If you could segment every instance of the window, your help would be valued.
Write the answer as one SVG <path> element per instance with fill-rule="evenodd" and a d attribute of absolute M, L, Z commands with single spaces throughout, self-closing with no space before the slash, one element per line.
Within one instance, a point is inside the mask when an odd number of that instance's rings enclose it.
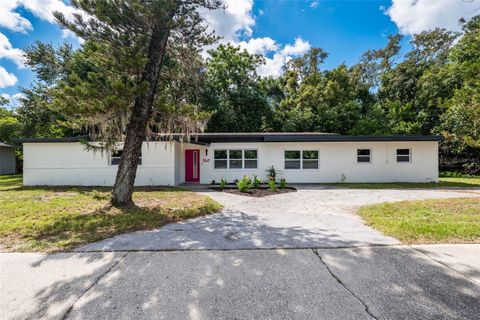
<path fill-rule="evenodd" d="M 214 169 L 256 169 L 258 166 L 258 155 L 257 150 L 250 150 L 233 149 L 231 150 L 214 150 Z"/>
<path fill-rule="evenodd" d="M 318 164 L 319 154 L 318 150 L 304 150 L 302 151 L 285 151 L 284 155 L 285 159 L 285 169 L 318 169 Z"/>
<path fill-rule="evenodd" d="M 229 150 L 229 168 L 232 169 L 242 169 L 242 150 Z"/>
<path fill-rule="evenodd" d="M 257 152 L 257 150 L 244 150 L 244 159 L 245 157 L 244 163 L 244 167 L 247 169 L 256 169 L 258 165 Z"/>
<path fill-rule="evenodd" d="M 410 149 L 397 149 L 396 152 L 397 162 L 410 162 L 411 160 L 411 154 Z"/>
<path fill-rule="evenodd" d="M 228 156 L 227 158 L 228 151 L 226 150 L 215 150 L 214 153 L 214 167 L 217 169 L 227 169 L 228 165 Z"/>
<path fill-rule="evenodd" d="M 300 151 L 285 151 L 285 155 L 284 153 L 285 159 L 285 169 L 300 169 L 301 167 L 301 155 Z"/>
<path fill-rule="evenodd" d="M 367 163 L 371 162 L 371 150 L 369 149 L 357 149 L 357 162 L 360 163 Z"/>
<path fill-rule="evenodd" d="M 302 154 L 303 161 L 302 159 L 303 170 L 304 169 L 318 169 L 318 150 L 314 150 L 308 151 L 309 150 L 304 150 Z"/>
<path fill-rule="evenodd" d="M 123 152 L 123 150 L 116 150 L 111 152 L 110 160 L 110 164 L 113 165 L 118 165 L 120 162 L 121 157 Z M 139 160 L 138 165 L 141 165 L 142 163 L 142 156 L 141 154 Z"/>

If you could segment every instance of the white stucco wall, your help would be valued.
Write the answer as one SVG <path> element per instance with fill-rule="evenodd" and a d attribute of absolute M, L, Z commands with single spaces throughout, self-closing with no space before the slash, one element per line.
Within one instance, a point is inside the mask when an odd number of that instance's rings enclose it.
<path fill-rule="evenodd" d="M 110 165 L 110 156 L 105 153 L 86 151 L 84 146 L 79 143 L 24 143 L 23 147 L 24 153 L 24 185 L 67 185 L 90 186 L 110 186 L 114 183 L 117 169 L 116 165 Z M 139 186 L 158 185 L 175 185 L 175 158 L 174 145 L 166 142 L 144 142 L 142 148 L 142 163 L 138 168 L 135 185 Z"/>
<path fill-rule="evenodd" d="M 144 143 L 142 149 L 142 165 L 138 166 L 136 185 L 140 186 L 157 185 L 177 185 L 185 182 L 185 164 L 184 159 L 185 149 L 200 149 L 200 183 L 209 184 L 214 180 L 218 183 L 222 176 L 230 182 L 243 176 L 256 174 L 263 179 L 267 177 L 266 169 L 273 164 L 290 183 L 307 183 L 342 182 L 342 174 L 347 182 L 421 182 L 438 181 L 438 142 L 427 142 L 320 142 L 288 143 L 213 143 L 208 147 L 199 145 L 162 142 L 154 142 Z M 24 185 L 69 185 L 92 186 L 110 186 L 114 183 L 117 167 L 110 165 L 109 155 L 86 151 L 80 143 L 24 143 Z M 258 149 L 258 169 L 214 169 L 214 149 Z M 319 150 L 319 168 L 293 170 L 284 168 L 284 150 Z M 411 148 L 411 163 L 396 163 L 396 148 Z M 356 149 L 371 149 L 371 163 L 357 163 Z"/>
<path fill-rule="evenodd" d="M 342 173 L 346 178 L 345 182 L 423 182 L 438 181 L 438 142 L 330 142 L 312 143 L 308 142 L 302 143 L 213 143 L 209 148 L 208 156 L 201 152 L 201 183 L 209 183 L 214 179 L 217 183 L 223 176 L 230 182 L 243 176 L 255 174 L 265 180 L 267 176 L 266 169 L 272 165 L 277 169 L 283 171 L 283 175 L 289 183 L 298 183 L 342 182 Z M 214 169 L 214 161 L 213 157 L 215 149 L 258 149 L 258 169 Z M 319 169 L 292 170 L 284 168 L 284 150 L 319 150 Z M 396 148 L 411 148 L 411 163 L 396 163 Z M 357 149 L 371 149 L 371 163 L 357 163 Z"/>

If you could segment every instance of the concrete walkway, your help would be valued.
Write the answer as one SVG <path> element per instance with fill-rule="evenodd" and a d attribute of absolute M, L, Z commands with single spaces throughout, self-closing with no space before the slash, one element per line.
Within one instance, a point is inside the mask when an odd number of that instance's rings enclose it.
<path fill-rule="evenodd" d="M 211 250 L 244 249 L 300 248 L 333 248 L 375 245 L 389 245 L 400 244 L 397 240 L 386 236 L 362 223 L 361 218 L 354 213 L 359 206 L 391 201 L 411 200 L 435 198 L 470 197 L 480 197 L 480 190 L 397 189 L 374 190 L 335 188 L 316 185 L 298 185 L 298 192 L 277 195 L 260 198 L 255 198 L 213 191 L 202 187 L 196 190 L 216 199 L 226 207 L 223 212 L 216 214 L 169 225 L 156 230 L 135 232 L 118 236 L 78 248 L 77 251 L 167 250 L 190 250 L 207 249 Z"/>
<path fill-rule="evenodd" d="M 337 249 L 295 249 L 206 251 L 142 252 L 66 253 L 47 255 L 31 253 L 0 253 L 0 319 L 335 319 L 480 319 L 480 245 L 443 245 L 438 246 L 403 246 L 361 247 Z"/>

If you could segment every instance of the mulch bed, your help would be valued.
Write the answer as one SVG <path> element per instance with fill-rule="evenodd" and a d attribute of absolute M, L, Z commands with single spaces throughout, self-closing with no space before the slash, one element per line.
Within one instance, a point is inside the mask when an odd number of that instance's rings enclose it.
<path fill-rule="evenodd" d="M 262 197 L 292 192 L 296 192 L 297 190 L 295 188 L 291 187 L 287 187 L 284 189 L 277 188 L 276 192 L 272 192 L 269 188 L 263 187 L 257 189 L 251 188 L 248 192 L 244 193 L 240 192 L 238 188 L 232 187 L 228 187 L 222 190 L 220 187 L 209 187 L 212 189 L 218 191 L 222 191 L 228 193 L 245 196 L 256 197 Z"/>

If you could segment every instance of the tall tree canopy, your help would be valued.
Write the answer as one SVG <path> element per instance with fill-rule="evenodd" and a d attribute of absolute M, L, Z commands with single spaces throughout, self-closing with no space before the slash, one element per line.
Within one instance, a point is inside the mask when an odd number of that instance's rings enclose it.
<path fill-rule="evenodd" d="M 208 123 L 208 130 L 220 132 L 255 132 L 264 131 L 270 111 L 267 93 L 256 70 L 264 60 L 260 55 L 251 55 L 245 50 L 229 45 L 220 45 L 217 49 L 209 51 L 210 57 L 206 63 L 206 78 L 203 101 L 202 102 L 205 109 L 214 113 Z"/>

